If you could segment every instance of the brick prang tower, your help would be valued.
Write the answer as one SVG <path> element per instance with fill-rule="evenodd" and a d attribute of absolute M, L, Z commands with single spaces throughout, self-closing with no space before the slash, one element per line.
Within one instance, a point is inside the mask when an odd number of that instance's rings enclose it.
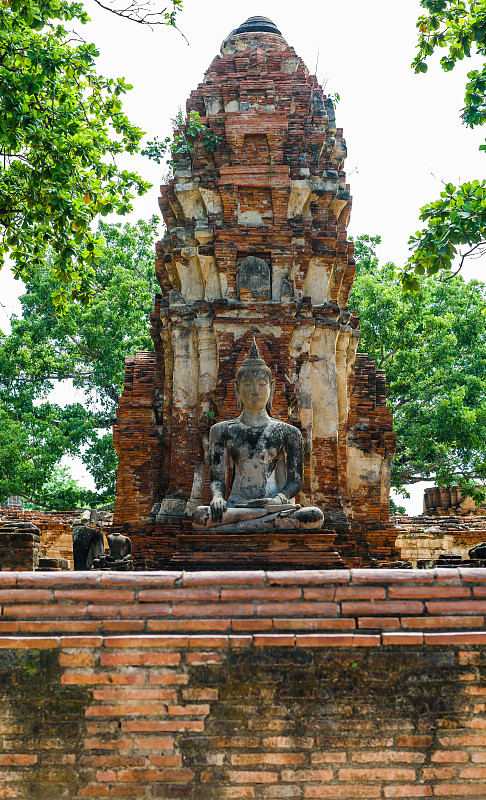
<path fill-rule="evenodd" d="M 355 274 L 352 243 L 345 238 L 352 202 L 342 165 L 347 153 L 341 129 L 336 128 L 334 105 L 272 22 L 264 17 L 252 17 L 231 33 L 186 105 L 187 114 L 197 112 L 211 135 L 187 139 L 191 151 L 174 157 L 174 177 L 161 190 L 160 206 L 168 232 L 157 246 L 156 274 L 161 288 L 151 320 L 155 353 L 144 352 L 127 359 L 125 386 L 118 410 L 114 436 L 119 462 L 114 524 L 131 534 L 135 557 L 148 566 L 165 566 L 172 563 L 207 566 L 325 566 L 370 564 L 370 558 L 393 559 L 396 531 L 389 523 L 390 468 L 395 445 L 391 414 L 385 404 L 385 375 L 367 355 L 357 353 L 360 320 L 346 307 Z M 300 427 L 305 443 L 305 471 L 300 503 L 320 506 L 325 516 L 324 532 L 278 542 L 261 534 L 258 540 L 215 541 L 193 534 L 190 519 L 194 507 L 210 502 L 206 459 L 208 432 L 212 421 L 238 416 L 232 380 L 254 337 L 277 382 L 273 415 Z M 177 136 L 187 137 L 187 122 L 176 131 Z"/>

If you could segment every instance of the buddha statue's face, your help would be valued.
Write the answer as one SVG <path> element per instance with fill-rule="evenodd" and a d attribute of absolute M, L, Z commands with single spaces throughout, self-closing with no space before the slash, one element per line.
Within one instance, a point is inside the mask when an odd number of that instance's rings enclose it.
<path fill-rule="evenodd" d="M 250 368 L 243 369 L 238 376 L 236 384 L 237 394 L 241 403 L 246 410 L 254 412 L 259 412 L 266 408 L 269 401 L 273 393 L 275 381 L 271 380 L 267 371 L 258 367 L 254 369 Z"/>

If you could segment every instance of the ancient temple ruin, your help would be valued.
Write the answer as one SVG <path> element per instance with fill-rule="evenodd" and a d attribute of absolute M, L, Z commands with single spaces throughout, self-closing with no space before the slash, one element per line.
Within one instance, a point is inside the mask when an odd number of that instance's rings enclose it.
<path fill-rule="evenodd" d="M 210 133 L 194 138 L 189 152 L 174 153 L 174 178 L 161 188 L 160 207 L 168 231 L 157 247 L 156 273 L 160 287 L 151 321 L 155 352 L 140 352 L 127 360 L 124 389 L 113 434 L 119 460 L 114 526 L 131 535 L 135 558 L 144 559 L 146 565 L 269 565 L 280 563 L 307 566 L 368 565 L 371 559 L 394 559 L 396 530 L 389 523 L 390 466 L 395 446 L 391 415 L 385 404 L 385 375 L 366 354 L 358 353 L 359 320 L 347 304 L 355 273 L 352 243 L 345 238 L 352 202 L 343 166 L 346 153 L 342 130 L 336 127 L 334 105 L 272 22 L 255 16 L 229 34 L 201 82 L 186 101 L 187 120 L 194 111 Z M 325 516 L 323 529 L 297 541 L 288 540 L 209 541 L 192 529 L 191 519 L 194 509 L 209 502 L 207 463 L 208 434 L 212 424 L 238 415 L 232 380 L 254 340 L 277 382 L 272 416 L 299 427 L 304 440 L 304 480 L 299 503 L 319 507 Z M 187 142 L 187 121 L 174 134 Z"/>

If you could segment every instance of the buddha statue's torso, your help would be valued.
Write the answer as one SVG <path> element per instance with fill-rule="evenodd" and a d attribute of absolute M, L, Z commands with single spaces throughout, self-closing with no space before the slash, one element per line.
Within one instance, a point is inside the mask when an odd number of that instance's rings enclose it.
<path fill-rule="evenodd" d="M 267 497 L 275 497 L 285 484 L 286 480 L 285 455 L 285 445 L 292 427 L 285 423 L 271 419 L 267 425 L 258 427 L 250 427 L 238 420 L 222 423 L 221 438 L 228 450 L 234 467 L 234 476 L 230 495 L 227 502 L 228 507 L 245 504 L 249 501 Z"/>

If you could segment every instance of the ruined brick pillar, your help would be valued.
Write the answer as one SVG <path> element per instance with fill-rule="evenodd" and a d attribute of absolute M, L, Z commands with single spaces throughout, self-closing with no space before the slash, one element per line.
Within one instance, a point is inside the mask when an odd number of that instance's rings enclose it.
<path fill-rule="evenodd" d="M 232 379 L 254 337 L 277 381 L 273 415 L 300 427 L 305 441 L 305 473 L 300 502 L 319 506 L 324 512 L 326 535 L 334 532 L 338 548 L 347 564 L 369 563 L 370 557 L 393 558 L 395 532 L 389 525 L 389 473 L 395 442 L 390 414 L 385 404 L 383 376 L 367 356 L 356 357 L 360 320 L 346 307 L 355 273 L 352 244 L 345 237 L 352 202 L 343 167 L 346 149 L 341 129 L 336 127 L 333 103 L 271 21 L 255 16 L 231 33 L 186 105 L 187 120 L 174 134 L 187 140 L 186 152 L 174 155 L 173 178 L 161 190 L 160 207 L 168 231 L 157 250 L 156 271 L 161 290 L 152 319 L 156 363 L 147 361 L 146 395 L 134 397 L 133 364 L 128 363 L 127 383 L 118 412 L 115 441 L 120 460 L 120 476 L 114 523 L 132 531 L 135 552 L 157 564 L 167 563 L 179 535 L 190 536 L 192 509 L 209 498 L 205 451 L 210 423 L 237 415 Z M 187 121 L 195 111 L 210 134 L 188 137 Z M 147 402 L 153 407 L 150 423 Z M 137 501 L 127 495 L 136 491 Z"/>

